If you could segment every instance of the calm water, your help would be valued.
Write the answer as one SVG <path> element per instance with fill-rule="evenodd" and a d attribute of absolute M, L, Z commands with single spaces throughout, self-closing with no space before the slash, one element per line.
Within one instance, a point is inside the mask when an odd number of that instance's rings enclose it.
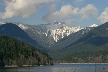
<path fill-rule="evenodd" d="M 56 64 L 52 66 L 47 66 L 33 67 L 22 67 L 12 68 L 8 68 L 0 69 L 0 72 L 108 72 L 108 64 Z"/>

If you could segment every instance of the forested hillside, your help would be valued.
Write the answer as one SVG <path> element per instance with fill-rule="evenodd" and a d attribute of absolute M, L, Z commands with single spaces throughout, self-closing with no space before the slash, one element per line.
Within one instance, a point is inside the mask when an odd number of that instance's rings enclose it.
<path fill-rule="evenodd" d="M 66 47 L 61 49 L 50 52 L 51 55 L 55 61 L 70 62 L 85 62 L 83 63 L 88 62 L 108 62 L 108 22 L 106 22 L 106 23 L 99 26 L 95 28 L 87 33 L 84 34 L 81 38 L 76 41 L 77 42 L 72 43 Z M 70 40 L 72 40 L 71 38 Z"/>
<path fill-rule="evenodd" d="M 57 62 L 69 63 L 67 62 L 72 63 L 108 63 L 108 43 L 102 46 L 98 47 L 91 46 L 92 49 L 93 48 L 95 49 L 93 50 L 94 49 L 89 50 L 91 49 L 87 50 L 87 46 L 88 47 L 90 48 L 89 46 L 91 45 L 86 46 L 88 45 L 85 46 L 85 48 L 81 47 L 82 48 L 75 49 L 75 48 L 71 50 L 72 49 L 68 49 L 67 51 L 64 49 L 60 50 L 62 49 L 58 50 L 55 51 L 50 53 L 51 57 L 53 57 L 53 59 L 56 63 Z M 86 51 L 83 50 L 86 49 Z"/>
<path fill-rule="evenodd" d="M 19 66 L 28 65 L 26 66 L 35 65 L 52 65 L 53 63 L 53 62 L 50 56 L 46 53 L 42 52 L 39 50 L 33 47 L 28 44 L 24 44 L 23 42 L 18 42 L 14 39 L 11 39 L 6 36 L 1 36 L 0 39 L 0 66 L 10 66 L 15 65 Z"/>
<path fill-rule="evenodd" d="M 84 52 L 77 52 L 73 54 L 66 56 L 63 58 L 64 62 L 66 61 L 67 62 L 80 63 L 108 63 L 108 49 L 103 48 L 103 49 L 98 50 L 93 52 L 92 51 Z"/>

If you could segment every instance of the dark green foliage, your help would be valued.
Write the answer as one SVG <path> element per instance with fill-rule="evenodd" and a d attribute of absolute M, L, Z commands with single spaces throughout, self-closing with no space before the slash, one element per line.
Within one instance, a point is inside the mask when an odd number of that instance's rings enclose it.
<path fill-rule="evenodd" d="M 4 65 L 9 65 L 7 66 L 15 65 L 19 66 L 28 65 L 26 66 L 33 65 L 52 65 L 53 63 L 52 59 L 50 57 L 47 53 L 44 53 L 37 49 L 33 47 L 28 44 L 24 44 L 23 42 L 17 42 L 16 40 L 8 38 L 7 36 L 1 36 L 0 39 L 0 66 L 4 61 Z"/>
<path fill-rule="evenodd" d="M 66 42 L 71 44 L 68 45 L 67 47 L 57 50 L 53 51 L 50 53 L 49 53 L 53 58 L 54 60 L 58 62 L 58 61 L 69 62 L 108 62 L 108 22 L 106 23 L 101 25 L 82 35 L 82 37 L 81 37 L 76 41 L 73 43 L 74 42 L 69 43 L 71 42 L 69 40 Z M 71 37 L 74 38 L 70 35 L 71 36 L 70 39 L 70 40 L 74 40 L 72 39 L 71 38 Z"/>
<path fill-rule="evenodd" d="M 3 56 L 2 52 L 1 54 L 0 52 L 0 67 L 4 67 Z"/>
<path fill-rule="evenodd" d="M 62 59 L 64 59 L 64 61 L 68 62 L 81 63 L 107 63 L 108 61 L 108 49 L 107 48 L 105 49 L 99 50 L 92 52 L 93 51 L 84 52 L 80 52 L 74 53 L 69 56 L 66 56 Z"/>
<path fill-rule="evenodd" d="M 97 42 L 94 43 L 94 40 L 96 41 L 97 38 L 93 40 L 85 41 L 86 42 L 81 42 L 70 47 L 71 48 L 66 48 L 58 50 L 53 51 L 50 53 L 49 53 L 53 59 L 54 61 L 59 62 L 57 61 L 70 62 L 81 62 L 85 63 L 86 62 L 92 62 L 90 63 L 95 62 L 108 62 L 108 42 L 106 42 L 108 38 L 102 37 L 99 39 L 102 40 L 98 42 L 99 38 L 97 41 Z M 90 60 L 88 59 L 89 57 L 90 55 Z M 103 41 L 105 42 L 102 42 Z"/>

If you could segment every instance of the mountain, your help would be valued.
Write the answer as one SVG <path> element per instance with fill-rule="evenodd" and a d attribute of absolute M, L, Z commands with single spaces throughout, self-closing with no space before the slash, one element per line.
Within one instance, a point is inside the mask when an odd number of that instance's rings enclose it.
<path fill-rule="evenodd" d="M 46 24 L 34 25 L 29 25 L 20 23 L 16 23 L 19 27 L 27 33 L 31 38 L 35 40 L 41 45 L 47 48 L 50 48 L 51 46 L 52 45 L 59 41 L 61 39 L 70 35 L 71 34 L 76 32 L 82 29 L 80 26 L 76 27 L 70 27 L 66 25 L 65 24 L 64 22 L 58 23 L 59 22 L 55 22 L 53 23 Z"/>
<path fill-rule="evenodd" d="M 17 23 L 15 22 L 11 24 L 16 24 L 18 26 L 27 33 L 29 37 L 36 41 L 38 44 L 46 48 L 51 49 L 58 49 L 63 48 L 67 46 L 73 42 L 74 42 L 80 38 L 81 38 L 83 34 L 88 32 L 93 29 L 93 28 L 97 26 L 96 24 L 91 25 L 90 27 L 84 28 L 84 29 L 79 26 L 75 27 L 71 27 L 67 26 L 64 22 L 59 23 L 56 21 L 53 23 L 46 24 L 34 25 L 29 25 L 20 23 L 20 22 Z M 6 24 L 2 22 L 1 22 L 1 24 Z"/>
<path fill-rule="evenodd" d="M 96 24 L 91 25 L 90 27 L 82 28 L 79 26 L 75 27 L 71 27 L 67 26 L 64 22 L 59 23 L 56 21 L 53 23 L 46 24 L 34 25 L 30 25 L 19 23 L 21 22 L 15 23 L 17 22 L 11 23 L 16 25 L 18 26 L 24 31 L 26 32 L 28 36 L 34 40 L 40 45 L 49 49 L 57 49 L 64 48 L 74 42 L 81 38 L 83 34 L 87 33 L 88 32 L 93 29 L 93 28 L 97 26 Z M 4 22 L 0 22 L 1 25 L 5 24 Z"/>
<path fill-rule="evenodd" d="M 42 46 L 41 46 L 34 40 L 29 37 L 21 28 L 16 25 L 12 23 L 4 23 L 0 25 L 0 35 L 3 36 L 1 35 L 6 35 L 10 37 L 11 38 L 15 38 L 20 41 L 22 41 L 26 43 L 31 44 L 33 46 L 37 47 L 38 48 L 42 48 Z"/>
<path fill-rule="evenodd" d="M 91 25 L 90 27 L 82 28 L 80 26 L 76 27 L 72 27 L 66 26 L 64 22 L 60 23 L 56 22 L 48 24 L 33 25 L 29 25 L 20 23 L 12 23 L 10 24 L 14 24 L 24 32 L 26 32 L 29 37 L 33 39 L 33 40 L 37 42 L 37 44 L 41 45 L 47 48 L 48 50 L 48 52 L 55 61 L 56 62 L 108 62 L 107 60 L 108 58 L 108 48 L 107 50 L 108 44 L 108 22 L 99 26 L 95 24 Z M 6 25 L 8 24 L 1 23 L 1 27 L 2 25 Z M 2 27 L 1 30 L 5 30 L 6 29 Z M 14 28 L 12 26 L 10 30 Z M 99 59 L 100 59 L 100 61 L 96 60 Z M 15 29 L 14 31 L 16 31 Z M 17 32 L 19 32 L 18 30 Z M 12 33 L 14 33 L 13 31 Z"/>
<path fill-rule="evenodd" d="M 63 23 L 54 22 L 56 23 L 52 24 L 44 24 L 33 26 L 34 28 L 43 33 L 47 35 L 45 36 L 52 36 L 55 42 L 56 42 L 62 38 L 64 38 L 64 37 L 76 32 L 82 29 L 80 26 L 76 27 L 71 27 L 67 26 Z"/>
<path fill-rule="evenodd" d="M 108 30 L 107 32 L 108 28 L 108 22 L 106 22 L 106 23 L 96 27 L 86 33 L 83 34 L 79 39 L 74 42 L 72 42 L 67 46 L 64 48 L 50 52 L 50 54 L 53 58 L 55 60 L 68 60 L 66 59 L 71 60 L 77 58 L 77 60 L 80 59 L 82 59 L 81 57 L 83 56 L 83 60 L 88 60 L 88 59 L 90 55 L 91 60 L 92 60 L 94 59 L 92 58 L 97 59 L 98 57 L 102 58 L 99 60 L 103 60 L 101 61 L 100 62 L 104 61 L 102 62 L 105 62 L 107 58 L 108 54 L 107 56 L 108 52 Z M 68 42 L 70 42 L 69 40 Z M 84 57 L 85 55 L 85 59 Z M 90 61 L 92 62 L 93 62 L 93 61 Z M 72 57 L 74 58 L 71 58 Z M 94 60 L 95 61 L 97 60 Z"/>
<path fill-rule="evenodd" d="M 99 26 L 95 28 L 87 33 L 83 35 L 83 37 L 76 41 L 74 44 L 82 42 L 86 42 L 84 41 L 94 44 L 96 46 L 100 45 L 98 46 L 100 46 L 104 44 L 105 43 L 107 43 L 108 31 L 107 30 L 108 26 L 108 22 L 106 22 L 106 23 Z M 68 47 L 72 45 L 71 43 Z"/>
<path fill-rule="evenodd" d="M 56 50 L 57 49 L 61 49 L 66 47 L 71 44 L 75 42 L 81 38 L 83 37 L 83 35 L 94 29 L 96 26 L 91 26 L 93 27 L 87 27 L 76 32 L 71 34 L 70 35 L 65 37 L 61 39 L 57 42 L 51 46 L 51 49 Z"/>

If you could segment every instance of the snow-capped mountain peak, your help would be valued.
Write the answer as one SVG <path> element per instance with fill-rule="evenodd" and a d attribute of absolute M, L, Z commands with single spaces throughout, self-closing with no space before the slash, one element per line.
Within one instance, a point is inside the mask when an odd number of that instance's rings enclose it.
<path fill-rule="evenodd" d="M 91 30 L 93 26 L 93 28 L 99 25 L 94 24 L 89 27 L 88 27 L 84 29 L 79 26 L 73 27 L 68 26 L 63 22 L 60 23 L 56 21 L 53 23 L 44 24 L 34 25 L 29 25 L 18 22 L 12 22 L 12 23 L 17 25 L 18 26 L 23 30 L 32 38 L 37 41 L 40 45 L 47 47 L 49 47 L 54 44 L 54 43 L 59 41 L 61 39 L 70 35 L 71 34 L 73 34 L 81 30 L 82 31 L 84 31 L 80 34 L 83 34 Z M 0 22 L 0 25 L 5 24 L 7 23 L 5 22 Z"/>
<path fill-rule="evenodd" d="M 55 42 L 56 42 L 60 39 L 70 35 L 71 34 L 76 32 L 82 29 L 80 26 L 76 27 L 74 27 L 64 26 L 64 27 L 56 29 L 51 30 L 50 32 L 52 37 L 54 38 Z"/>
<path fill-rule="evenodd" d="M 99 25 L 95 24 L 93 24 L 89 27 L 97 27 Z"/>

